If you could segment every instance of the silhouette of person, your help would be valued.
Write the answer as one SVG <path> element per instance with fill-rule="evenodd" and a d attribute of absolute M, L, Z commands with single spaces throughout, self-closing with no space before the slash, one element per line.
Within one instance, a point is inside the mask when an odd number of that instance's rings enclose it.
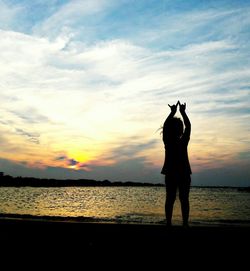
<path fill-rule="evenodd" d="M 174 203 L 176 199 L 177 188 L 179 192 L 179 199 L 181 204 L 181 208 L 182 216 L 183 226 L 188 226 L 189 214 L 189 193 L 192 173 L 189 161 L 188 154 L 188 145 L 190 138 L 191 128 L 191 124 L 185 110 L 186 110 L 186 103 L 182 104 L 178 100 L 177 104 L 169 106 L 171 110 L 170 114 L 166 119 L 164 123 L 163 130 L 163 140 L 165 148 L 165 158 L 163 167 L 161 173 L 165 175 L 166 193 L 165 212 L 166 216 L 167 226 L 172 226 L 172 218 Z M 184 129 L 182 120 L 174 116 L 177 110 L 179 104 L 179 110 L 184 121 L 185 129 Z"/>

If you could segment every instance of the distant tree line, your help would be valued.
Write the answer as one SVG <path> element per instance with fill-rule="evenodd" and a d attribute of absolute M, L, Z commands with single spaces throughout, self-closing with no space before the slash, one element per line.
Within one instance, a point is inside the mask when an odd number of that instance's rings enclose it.
<path fill-rule="evenodd" d="M 13 177 L 9 175 L 6 175 L 2 172 L 0 172 L 0 187 L 21 187 L 25 186 L 36 187 L 58 187 L 81 186 L 163 186 L 163 184 L 159 184 L 136 182 L 129 181 L 125 182 L 112 182 L 108 180 L 99 181 L 91 179 L 79 179 L 75 180 L 71 179 L 47 179 L 43 178 L 23 177 Z"/>

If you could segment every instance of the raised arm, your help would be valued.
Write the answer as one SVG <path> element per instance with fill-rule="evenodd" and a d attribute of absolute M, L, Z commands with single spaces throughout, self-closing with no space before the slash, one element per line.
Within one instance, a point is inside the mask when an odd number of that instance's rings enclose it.
<path fill-rule="evenodd" d="M 191 131 L 191 124 L 189 119 L 187 115 L 185 109 L 186 111 L 186 103 L 182 104 L 178 101 L 179 105 L 179 110 L 182 116 L 184 123 L 185 127 L 184 136 L 185 136 L 189 139 Z"/>
<path fill-rule="evenodd" d="M 179 101 L 177 103 L 173 105 L 169 105 L 168 103 L 169 108 L 170 106 L 171 111 L 167 118 L 166 119 L 163 126 L 163 140 L 166 145 L 167 139 L 167 134 L 168 128 L 169 124 L 168 126 L 170 120 L 173 119 L 174 116 L 177 110 L 177 108 Z"/>
<path fill-rule="evenodd" d="M 174 116 L 177 110 L 177 107 L 179 103 L 179 102 L 178 100 L 177 104 L 171 105 L 168 104 L 169 108 L 170 106 L 171 111 L 167 118 L 166 119 L 164 123 L 165 126 L 166 122 L 168 122 L 168 120 L 172 119 Z"/>

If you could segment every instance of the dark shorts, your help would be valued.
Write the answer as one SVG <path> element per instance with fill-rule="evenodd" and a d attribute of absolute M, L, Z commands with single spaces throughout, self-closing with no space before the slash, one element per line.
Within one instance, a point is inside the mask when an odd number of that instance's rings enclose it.
<path fill-rule="evenodd" d="M 191 182 L 191 176 L 189 175 L 181 175 L 177 176 L 169 175 L 165 175 L 165 182 L 167 194 L 174 197 L 176 194 L 177 190 L 179 190 L 179 195 L 181 198 L 184 197 L 188 197 L 189 195 L 190 186 Z"/>

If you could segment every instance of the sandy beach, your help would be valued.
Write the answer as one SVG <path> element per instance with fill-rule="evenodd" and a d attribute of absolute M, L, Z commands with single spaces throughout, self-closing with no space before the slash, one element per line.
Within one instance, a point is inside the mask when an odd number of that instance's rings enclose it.
<path fill-rule="evenodd" d="M 238 264 L 244 262 L 248 256 L 248 247 L 250 239 L 250 226 L 206 226 L 202 225 L 192 226 L 187 229 L 180 226 L 174 226 L 168 229 L 165 225 L 133 224 L 98 223 L 61 219 L 61 220 L 12 217 L 0 217 L 0 230 L 1 254 L 14 259 L 18 255 L 35 258 L 51 259 L 67 257 L 67 259 L 74 258 L 78 259 L 81 258 L 89 259 L 89 256 L 98 258 L 105 255 L 106 259 L 119 257 L 127 260 L 139 255 L 143 255 L 152 259 L 171 259 L 171 257 L 184 257 L 192 259 L 197 257 L 208 261 L 233 261 Z"/>

